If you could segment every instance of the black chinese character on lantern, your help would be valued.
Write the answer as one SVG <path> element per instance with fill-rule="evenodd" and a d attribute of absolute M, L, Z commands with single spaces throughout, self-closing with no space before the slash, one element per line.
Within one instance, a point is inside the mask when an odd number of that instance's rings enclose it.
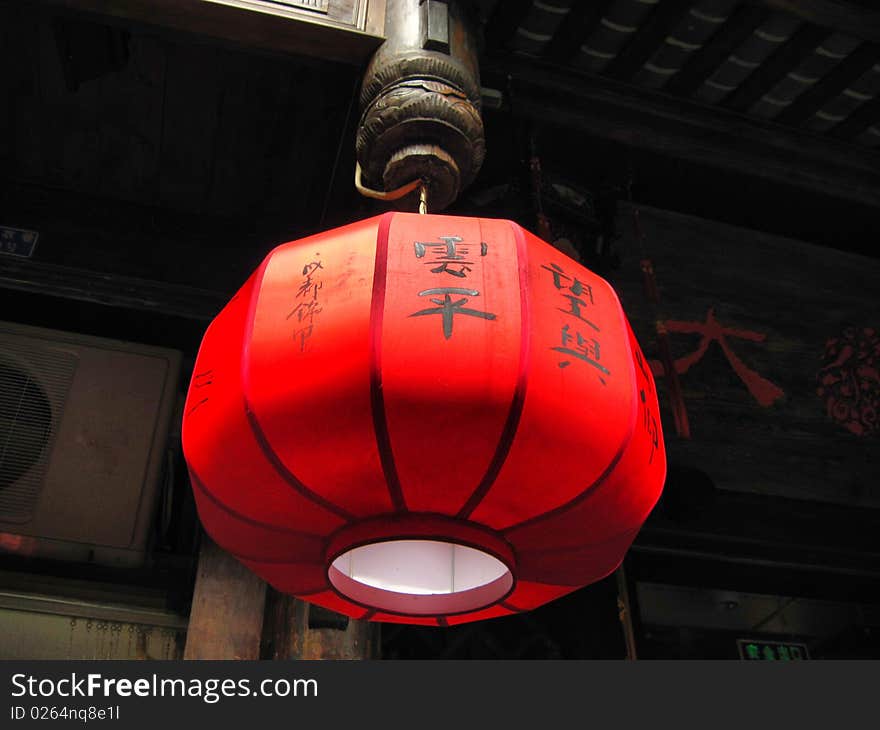
<path fill-rule="evenodd" d="M 568 276 L 562 267 L 554 263 L 541 267 L 551 273 L 553 285 L 567 303 L 566 307 L 557 307 L 558 310 L 584 323 L 596 333 L 601 331 L 598 325 L 584 316 L 584 312 L 595 305 L 592 288 L 575 277 Z M 561 330 L 561 344 L 551 349 L 577 359 L 595 368 L 599 373 L 598 377 L 603 386 L 607 384 L 604 376 L 610 375 L 610 371 L 601 363 L 601 343 L 596 337 L 583 335 L 580 331 L 574 330 L 566 323 Z M 559 368 L 565 368 L 572 364 L 572 360 L 566 359 L 558 363 Z"/>
<path fill-rule="evenodd" d="M 552 274 L 555 288 L 562 292 L 562 297 L 568 301 L 567 307 L 558 307 L 559 310 L 582 321 L 595 330 L 599 332 L 599 327 L 583 315 L 583 311 L 594 304 L 592 288 L 579 280 L 566 275 L 561 267 L 555 264 L 541 266 Z"/>
<path fill-rule="evenodd" d="M 647 396 L 647 392 L 654 393 L 653 381 L 649 374 L 640 349 L 637 345 L 634 348 L 634 355 L 644 383 L 639 392 L 641 405 L 642 417 L 642 425 L 648 436 L 651 447 L 648 463 L 652 463 L 654 454 L 659 445 L 659 428 L 656 416 L 651 408 Z"/>
<path fill-rule="evenodd" d="M 455 314 L 480 318 L 487 320 L 496 320 L 495 314 L 464 307 L 469 300 L 467 297 L 475 297 L 480 295 L 478 290 L 453 287 L 442 287 L 429 289 L 419 292 L 419 296 L 431 296 L 430 302 L 438 306 L 418 311 L 409 316 L 413 317 L 417 316 L 438 315 L 442 317 L 442 327 L 444 336 L 447 340 L 452 337 Z M 453 295 L 462 296 L 462 298 L 454 301 Z M 436 297 L 443 295 L 442 299 Z"/>
<path fill-rule="evenodd" d="M 578 359 L 592 366 L 605 375 L 610 375 L 609 370 L 600 363 L 601 355 L 601 344 L 594 338 L 585 338 L 580 332 L 570 333 L 570 326 L 567 324 L 562 327 L 561 336 L 561 345 L 550 349 L 566 354 Z M 571 364 L 571 360 L 566 360 L 559 363 L 561 369 Z M 605 384 L 604 378 L 599 375 L 601 383 Z"/>
<path fill-rule="evenodd" d="M 323 264 L 317 260 L 313 260 L 306 264 L 302 270 L 303 279 L 299 283 L 295 299 L 299 300 L 287 316 L 288 320 L 294 318 L 298 325 L 292 337 L 300 342 L 300 350 L 304 351 L 306 342 L 313 334 L 316 315 L 323 311 L 318 296 L 324 284 L 318 277 L 317 272 L 323 269 Z M 321 255 L 315 254 L 316 259 Z"/>
<path fill-rule="evenodd" d="M 436 274 L 448 274 L 457 278 L 466 278 L 474 265 L 471 254 L 471 244 L 463 244 L 461 236 L 450 235 L 446 236 L 438 236 L 441 242 L 426 242 L 418 241 L 414 242 L 415 257 L 421 259 L 431 256 L 424 263 L 431 267 L 430 272 Z M 480 242 L 480 256 L 485 257 L 488 252 L 488 243 Z"/>
<path fill-rule="evenodd" d="M 657 420 L 647 403 L 646 398 L 646 391 L 641 388 L 640 395 L 642 414 L 642 424 L 648 436 L 651 447 L 648 463 L 652 463 L 654 454 L 659 445 L 659 429 Z"/>

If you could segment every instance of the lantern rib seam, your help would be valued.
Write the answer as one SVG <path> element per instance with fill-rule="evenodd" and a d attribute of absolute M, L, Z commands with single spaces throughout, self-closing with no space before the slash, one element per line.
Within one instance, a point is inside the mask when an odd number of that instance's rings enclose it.
<path fill-rule="evenodd" d="M 318 595 L 327 591 L 329 586 L 327 584 L 315 589 L 310 589 L 306 591 L 299 591 L 295 594 L 297 597 L 310 596 Z M 278 591 L 283 593 L 284 591 Z"/>
<path fill-rule="evenodd" d="M 392 616 L 406 618 L 413 618 L 436 619 L 441 617 L 445 618 L 450 616 L 458 618 L 467 617 L 505 603 L 507 598 L 515 592 L 519 582 L 514 574 L 510 589 L 500 599 L 479 607 L 458 612 L 448 612 L 437 614 L 416 614 L 385 608 L 377 608 L 357 600 L 343 593 L 330 582 L 328 586 L 328 590 L 347 603 L 369 610 Z"/>
<path fill-rule="evenodd" d="M 308 500 L 347 522 L 355 521 L 355 516 L 311 490 L 290 471 L 277 454 L 266 437 L 247 396 L 250 382 L 249 349 L 246 344 L 242 351 L 241 363 L 243 394 L 243 407 L 249 427 L 261 451 L 279 476 L 292 488 Z M 251 340 L 255 325 L 256 307 L 266 270 L 272 254 L 266 257 L 258 270 L 245 324 L 245 343 Z"/>
<path fill-rule="evenodd" d="M 378 229 L 370 318 L 370 396 L 374 433 L 381 465 L 393 507 L 396 513 L 408 512 L 405 498 L 393 454 L 382 387 L 381 360 L 381 348 L 387 273 L 388 241 L 394 214 L 389 212 L 382 216 Z"/>
<path fill-rule="evenodd" d="M 517 259 L 517 271 L 519 283 L 520 313 L 520 347 L 517 379 L 507 417 L 495 452 L 485 475 L 456 516 L 460 519 L 466 519 L 475 511 L 494 485 L 504 465 L 512 447 L 523 411 L 528 382 L 530 342 L 530 321 L 528 299 L 528 270 L 527 249 L 524 237 L 520 228 L 511 222 L 515 243 Z"/>
<path fill-rule="evenodd" d="M 302 560 L 296 560 L 288 558 L 267 558 L 245 554 L 233 549 L 225 547 L 222 542 L 217 540 L 206 528 L 206 531 L 214 542 L 223 550 L 241 560 L 275 566 L 283 565 L 287 565 L 291 566 L 298 565 L 312 566 L 321 565 L 318 561 L 314 562 L 310 562 Z M 320 590 L 326 590 L 326 587 Z M 298 591 L 297 595 L 301 595 Z"/>
<path fill-rule="evenodd" d="M 603 471 L 591 484 L 570 500 L 554 509 L 499 530 L 500 533 L 506 536 L 518 529 L 534 525 L 543 521 L 558 517 L 577 506 L 590 497 L 613 472 L 626 452 L 632 440 L 635 429 L 638 408 L 637 399 L 631 392 L 631 401 L 630 416 L 626 434 L 622 440 L 613 458 Z M 625 344 L 628 352 L 631 372 L 631 382 L 635 383 L 635 367 L 630 343 L 627 338 Z M 613 289 L 609 286 L 609 290 L 617 302 L 617 310 L 623 322 L 622 331 L 627 331 L 627 324 L 623 314 L 623 309 Z"/>
<path fill-rule="evenodd" d="M 220 509 L 233 517 L 253 526 L 287 534 L 294 535 L 316 540 L 323 544 L 324 537 L 318 534 L 305 532 L 276 525 L 252 518 L 245 515 L 230 507 L 219 500 L 216 496 L 211 493 L 202 481 L 190 467 L 190 480 L 192 484 Z"/>
<path fill-rule="evenodd" d="M 563 554 L 588 549 L 597 549 L 609 544 L 617 542 L 640 529 L 639 525 L 622 530 L 596 543 L 583 544 L 575 546 L 568 546 L 528 550 L 521 551 L 520 555 L 524 557 L 533 556 L 541 556 Z"/>
<path fill-rule="evenodd" d="M 480 522 L 468 521 L 463 523 L 457 518 L 445 513 L 433 512 L 407 512 L 407 515 L 416 518 L 424 517 L 429 518 L 433 521 L 446 522 L 452 526 L 464 524 L 468 528 L 484 534 L 504 545 L 510 552 L 513 566 L 517 565 L 518 557 L 518 551 L 515 545 L 500 532 Z M 323 538 L 323 549 L 326 556 L 330 547 L 340 534 L 352 527 L 350 523 L 335 529 Z M 397 513 L 386 513 L 363 518 L 358 520 L 356 525 L 363 525 L 372 522 L 384 522 L 390 518 L 399 517 Z M 449 541 L 486 551 L 486 544 L 478 542 L 463 541 L 451 532 L 443 537 Z M 437 536 L 430 537 L 419 531 L 414 530 L 406 533 L 405 537 L 400 537 L 401 533 L 385 539 L 433 539 Z M 505 562 L 501 553 L 495 556 Z M 347 549 L 357 544 L 353 542 Z"/>
<path fill-rule="evenodd" d="M 296 590 L 295 592 L 279 587 L 268 580 L 264 579 L 270 585 L 279 592 L 299 598 L 319 595 L 328 591 L 329 587 L 327 584 L 317 588 L 309 588 L 303 591 Z M 234 553 L 231 554 L 239 559 L 242 556 L 238 556 Z M 243 558 L 243 560 L 251 560 L 248 558 Z M 252 570 L 254 570 L 249 566 L 245 566 Z"/>
<path fill-rule="evenodd" d="M 614 457 L 602 473 L 593 482 L 570 501 L 550 511 L 525 520 L 500 530 L 502 534 L 507 535 L 519 529 L 531 526 L 540 522 L 557 517 L 579 505 L 591 496 L 616 468 L 625 452 L 633 431 L 633 424 L 631 424 L 628 435 Z"/>
<path fill-rule="evenodd" d="M 342 508 L 317 494 L 304 485 L 286 466 L 275 452 L 265 435 L 253 411 L 245 396 L 244 403 L 245 415 L 251 430 L 261 450 L 278 475 L 292 488 L 308 500 L 330 512 L 346 522 L 354 522 L 356 517 Z"/>

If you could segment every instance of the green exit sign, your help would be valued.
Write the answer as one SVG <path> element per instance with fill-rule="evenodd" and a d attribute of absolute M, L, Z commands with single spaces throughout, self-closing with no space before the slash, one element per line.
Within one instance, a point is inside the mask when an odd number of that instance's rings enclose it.
<path fill-rule="evenodd" d="M 807 646 L 802 643 L 766 641 L 739 639 L 737 641 L 740 658 L 744 660 L 771 661 L 793 661 L 806 660 L 810 658 Z"/>

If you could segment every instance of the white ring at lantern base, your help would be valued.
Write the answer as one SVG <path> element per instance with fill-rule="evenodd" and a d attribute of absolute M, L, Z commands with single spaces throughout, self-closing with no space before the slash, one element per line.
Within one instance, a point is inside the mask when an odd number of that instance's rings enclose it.
<path fill-rule="evenodd" d="M 387 612 L 420 615 L 432 615 L 461 613 L 486 607 L 499 601 L 509 592 L 513 584 L 513 577 L 508 567 L 493 555 L 464 545 L 436 540 L 392 540 L 372 543 L 351 549 L 335 559 L 328 570 L 328 578 L 336 590 L 357 603 Z"/>

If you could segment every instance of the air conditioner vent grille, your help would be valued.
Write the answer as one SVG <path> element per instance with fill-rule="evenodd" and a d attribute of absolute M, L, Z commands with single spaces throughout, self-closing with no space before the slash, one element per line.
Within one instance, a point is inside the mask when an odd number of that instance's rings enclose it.
<path fill-rule="evenodd" d="M 78 361 L 76 355 L 63 349 L 51 347 L 37 341 L 0 333 L 0 520 L 22 523 L 32 519 L 44 480 L 45 470 Z"/>

